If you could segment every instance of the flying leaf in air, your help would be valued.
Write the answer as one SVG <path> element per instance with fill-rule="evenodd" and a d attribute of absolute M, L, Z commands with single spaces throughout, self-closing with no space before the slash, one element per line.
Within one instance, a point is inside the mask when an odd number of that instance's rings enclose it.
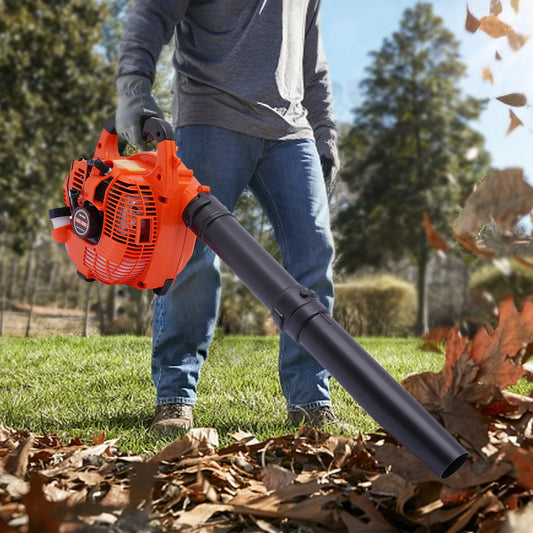
<path fill-rule="evenodd" d="M 490 36 L 494 38 L 499 38 L 515 32 L 512 27 L 504 22 L 494 15 L 490 15 L 480 18 L 479 28 Z"/>
<path fill-rule="evenodd" d="M 502 56 L 500 55 L 498 51 L 496 51 L 495 54 L 495 58 L 497 61 L 501 61 L 502 60 Z"/>
<path fill-rule="evenodd" d="M 527 41 L 529 37 L 516 33 L 515 31 L 511 31 L 511 32 L 507 34 L 508 43 L 514 51 L 517 51 L 522 48 Z"/>
<path fill-rule="evenodd" d="M 458 218 L 454 232 L 454 236 L 464 247 L 485 256 L 476 240 L 476 236 L 480 230 L 492 222 L 501 232 L 513 228 L 519 219 L 530 212 L 533 207 L 533 188 L 524 178 L 523 170 L 519 168 L 509 168 L 492 172 L 484 181 L 480 183 L 468 197 L 463 209 Z"/>
<path fill-rule="evenodd" d="M 486 80 L 490 82 L 492 84 L 494 84 L 494 79 L 492 71 L 490 68 L 491 67 L 486 67 L 483 69 L 482 78 L 484 81 Z"/>
<path fill-rule="evenodd" d="M 481 327 L 473 338 L 469 351 L 470 355 L 476 362 L 480 370 L 477 379 L 483 382 L 496 385 L 502 390 L 511 385 L 515 384 L 526 372 L 522 365 L 525 354 L 523 349 L 533 341 L 533 303 L 526 301 L 521 310 L 517 310 L 510 295 L 500 304 L 498 324 L 494 331 Z"/>
<path fill-rule="evenodd" d="M 527 99 L 525 95 L 521 93 L 511 93 L 496 98 L 498 100 L 508 105 L 516 107 L 521 107 L 527 105 Z"/>
<path fill-rule="evenodd" d="M 491 15 L 498 15 L 502 12 L 502 8 L 501 1 L 499 0 L 491 0 L 490 11 Z"/>
<path fill-rule="evenodd" d="M 509 108 L 510 123 L 507 131 L 507 135 L 511 133 L 513 130 L 522 125 L 523 125 L 523 123 L 514 112 L 510 109 Z"/>
<path fill-rule="evenodd" d="M 511 0 L 511 5 L 513 9 L 517 14 L 519 10 L 519 0 Z"/>
<path fill-rule="evenodd" d="M 432 225 L 428 214 L 424 210 L 423 217 L 423 222 L 427 240 L 431 247 L 432 247 L 439 252 L 446 254 L 448 250 L 448 245 Z"/>
<path fill-rule="evenodd" d="M 480 24 L 480 22 L 470 11 L 467 6 L 467 14 L 465 24 L 465 29 L 470 32 L 473 33 L 477 30 Z"/>

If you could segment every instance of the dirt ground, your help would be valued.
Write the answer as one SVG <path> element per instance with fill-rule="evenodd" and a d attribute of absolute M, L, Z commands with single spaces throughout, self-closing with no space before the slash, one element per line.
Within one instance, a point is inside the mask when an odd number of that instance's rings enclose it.
<path fill-rule="evenodd" d="M 83 335 L 84 325 L 84 314 L 81 310 L 52 308 L 35 306 L 30 326 L 29 336 L 64 335 Z M 2 335 L 9 336 L 22 337 L 26 335 L 29 316 L 29 307 L 20 306 L 14 310 L 4 311 Z M 95 315 L 91 315 L 89 321 L 89 335 L 94 335 L 99 334 L 98 324 Z"/>

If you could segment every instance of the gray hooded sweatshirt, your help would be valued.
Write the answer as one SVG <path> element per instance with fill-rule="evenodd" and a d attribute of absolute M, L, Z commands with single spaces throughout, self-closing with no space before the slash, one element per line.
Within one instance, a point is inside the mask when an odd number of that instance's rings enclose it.
<path fill-rule="evenodd" d="M 173 98 L 173 126 L 198 125 L 212 125 L 270 140 L 307 139 L 316 138 L 318 142 L 331 142 L 336 136 L 333 118 L 331 86 L 319 30 L 319 0 L 137 0 L 128 16 L 120 46 L 118 75 L 141 74 L 154 81 L 157 61 L 162 48 L 174 35 L 176 45 L 173 61 L 176 73 Z"/>

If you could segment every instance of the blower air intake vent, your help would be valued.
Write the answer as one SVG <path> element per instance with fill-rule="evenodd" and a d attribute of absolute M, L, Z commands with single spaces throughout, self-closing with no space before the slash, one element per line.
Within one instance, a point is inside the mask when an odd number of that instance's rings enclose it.
<path fill-rule="evenodd" d="M 83 188 L 84 183 L 85 179 L 85 175 L 81 172 L 77 170 L 74 174 L 73 179 L 73 188 L 81 191 Z"/>
<path fill-rule="evenodd" d="M 103 181 L 96 187 L 94 194 L 94 199 L 99 202 L 103 203 L 105 199 L 105 194 L 108 187 L 111 181 L 111 179 L 107 179 Z"/>
<path fill-rule="evenodd" d="M 103 233 L 97 248 L 88 246 L 85 251 L 83 262 L 94 274 L 95 278 L 103 282 L 112 284 L 133 282 L 140 277 L 150 265 L 153 255 L 158 233 L 156 202 L 149 186 L 120 180 L 115 182 L 107 183 L 104 189 L 104 182 L 100 183 L 101 191 L 95 191 L 96 195 L 107 195 L 107 208 L 104 219 Z M 117 247 L 118 242 L 121 246 Z"/>
<path fill-rule="evenodd" d="M 153 246 L 143 250 L 139 249 L 124 253 L 121 257 L 115 257 L 112 253 L 108 253 L 106 249 L 112 250 L 113 246 L 110 240 L 105 237 L 99 242 L 99 252 L 97 253 L 94 248 L 90 247 L 86 248 L 83 260 L 84 264 L 94 273 L 95 278 L 107 284 L 128 283 L 137 279 L 145 270 L 150 264 L 151 257 L 153 253 Z"/>
<path fill-rule="evenodd" d="M 118 181 L 112 185 L 108 195 L 107 211 L 104 222 L 104 234 L 119 243 L 134 247 L 155 244 L 157 235 L 157 213 L 155 201 L 150 186 Z"/>

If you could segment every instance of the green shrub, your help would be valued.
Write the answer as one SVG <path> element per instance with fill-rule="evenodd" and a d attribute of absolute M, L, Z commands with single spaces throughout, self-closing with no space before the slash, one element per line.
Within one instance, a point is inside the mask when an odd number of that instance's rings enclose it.
<path fill-rule="evenodd" d="M 222 277 L 222 291 L 218 321 L 218 325 L 225 334 L 264 335 L 273 334 L 277 331 L 272 318 L 269 312 L 249 290 L 232 274 L 228 274 L 224 273 Z"/>
<path fill-rule="evenodd" d="M 347 332 L 354 336 L 370 335 L 377 336 L 390 336 L 407 335 L 412 327 L 416 317 L 416 292 L 412 284 L 390 275 L 375 275 L 371 276 L 365 276 L 348 283 L 337 285 L 335 289 L 335 300 L 334 317 Z"/>
<path fill-rule="evenodd" d="M 526 266 L 514 260 L 510 260 L 510 271 L 507 275 L 499 268 L 492 264 L 484 266 L 472 274 L 470 281 L 470 289 L 471 293 L 489 293 L 495 302 L 499 304 L 508 294 L 512 295 L 516 304 L 521 305 L 523 301 L 533 295 L 533 268 Z"/>

